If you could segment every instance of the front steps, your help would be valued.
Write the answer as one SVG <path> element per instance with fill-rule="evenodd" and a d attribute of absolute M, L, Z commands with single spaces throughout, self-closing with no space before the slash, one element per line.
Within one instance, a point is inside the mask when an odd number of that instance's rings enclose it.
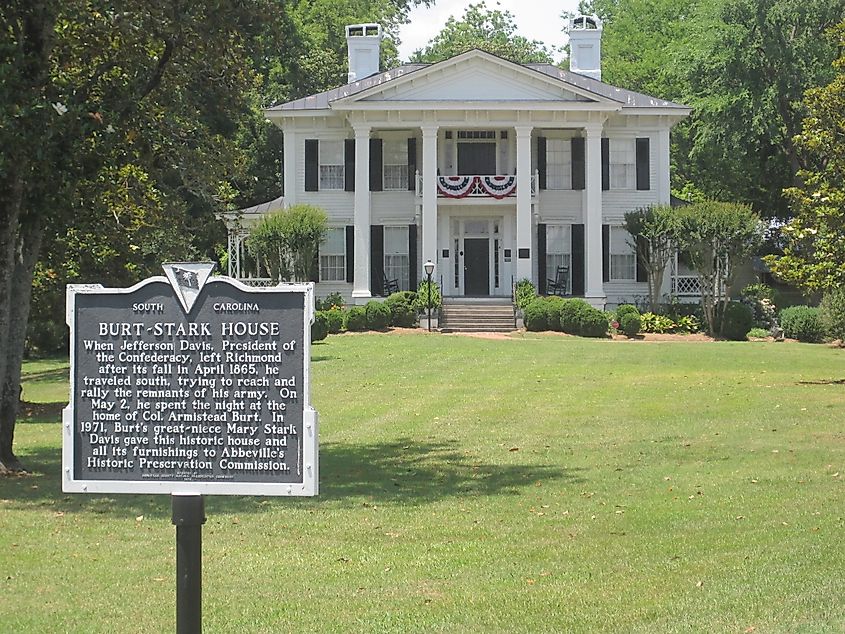
<path fill-rule="evenodd" d="M 515 330 L 513 308 L 510 298 L 444 298 L 440 316 L 440 332 L 511 332 Z"/>

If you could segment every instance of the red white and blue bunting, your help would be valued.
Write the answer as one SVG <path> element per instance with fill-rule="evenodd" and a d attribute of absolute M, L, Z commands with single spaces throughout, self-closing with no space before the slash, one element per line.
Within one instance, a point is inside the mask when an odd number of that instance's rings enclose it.
<path fill-rule="evenodd" d="M 438 176 L 438 195 L 451 198 L 480 197 L 490 197 L 501 199 L 513 195 L 516 190 L 516 175 L 495 175 L 491 176 Z"/>
<path fill-rule="evenodd" d="M 463 198 L 469 195 L 475 184 L 476 177 L 472 176 L 440 176 L 438 179 L 438 190 L 445 196 L 455 198 Z"/>

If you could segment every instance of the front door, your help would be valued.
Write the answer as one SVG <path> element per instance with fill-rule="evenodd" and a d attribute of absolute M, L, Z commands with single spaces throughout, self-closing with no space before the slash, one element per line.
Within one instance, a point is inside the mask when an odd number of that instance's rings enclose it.
<path fill-rule="evenodd" d="M 496 143 L 458 143 L 458 175 L 493 175 L 497 173 L 496 162 Z"/>
<path fill-rule="evenodd" d="M 489 238 L 464 238 L 464 276 L 465 294 L 469 296 L 489 296 Z"/>

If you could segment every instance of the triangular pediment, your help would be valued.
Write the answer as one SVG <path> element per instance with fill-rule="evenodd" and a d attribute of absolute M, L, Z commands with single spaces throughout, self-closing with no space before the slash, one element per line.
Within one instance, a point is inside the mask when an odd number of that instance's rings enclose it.
<path fill-rule="evenodd" d="M 615 101 L 521 65 L 510 62 L 479 50 L 473 50 L 389 82 L 384 83 L 333 103 L 352 108 L 354 103 L 362 104 L 416 102 L 434 103 L 441 102 L 535 102 L 539 101 L 611 104 Z"/>

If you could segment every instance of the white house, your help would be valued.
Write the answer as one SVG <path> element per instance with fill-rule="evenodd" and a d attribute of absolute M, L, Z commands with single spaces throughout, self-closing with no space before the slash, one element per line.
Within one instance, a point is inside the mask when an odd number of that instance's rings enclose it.
<path fill-rule="evenodd" d="M 581 296 L 598 308 L 647 295 L 647 284 L 622 225 L 625 212 L 652 203 L 670 203 L 669 130 L 690 113 L 689 107 L 602 83 L 600 65 L 601 20 L 583 15 L 570 21 L 571 72 L 546 64 L 517 64 L 476 49 L 435 64 L 410 64 L 379 73 L 380 26 L 371 23 L 346 27 L 349 52 L 349 83 L 338 88 L 272 107 L 264 114 L 284 131 L 284 197 L 228 216 L 231 274 L 240 277 L 242 242 L 247 227 L 264 213 L 296 203 L 311 203 L 327 210 L 331 228 L 319 254 L 317 296 L 338 291 L 354 303 L 382 294 L 384 279 L 397 279 L 402 288 L 416 288 L 427 259 L 435 263 L 435 276 L 445 297 L 510 296 L 514 281 L 529 277 L 543 293 L 547 280 L 563 274 L 566 294 Z"/>

